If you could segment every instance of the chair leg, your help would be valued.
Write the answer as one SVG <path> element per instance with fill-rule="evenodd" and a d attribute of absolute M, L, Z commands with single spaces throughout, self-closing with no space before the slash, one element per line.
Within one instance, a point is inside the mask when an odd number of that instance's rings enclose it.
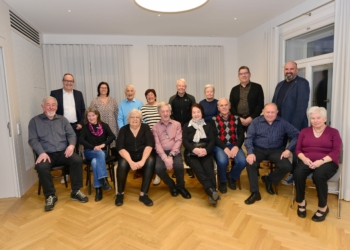
<path fill-rule="evenodd" d="M 240 177 L 239 177 L 236 182 L 237 182 L 237 183 L 239 190 L 242 190 L 241 186 L 241 182 Z"/>
<path fill-rule="evenodd" d="M 292 199 L 291 203 L 290 208 L 293 208 L 295 199 L 294 196 L 294 190 L 295 184 L 293 180 L 292 189 Z"/>

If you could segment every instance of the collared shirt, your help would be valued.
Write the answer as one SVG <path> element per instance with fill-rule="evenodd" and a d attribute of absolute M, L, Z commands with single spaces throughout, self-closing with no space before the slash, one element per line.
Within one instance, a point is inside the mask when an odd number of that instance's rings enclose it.
<path fill-rule="evenodd" d="M 244 88 L 241 83 L 240 86 L 240 99 L 237 106 L 237 111 L 239 115 L 246 116 L 250 114 L 250 112 L 248 102 L 248 94 L 250 90 L 251 85 L 250 81 Z"/>
<path fill-rule="evenodd" d="M 263 115 L 254 119 L 248 128 L 247 135 L 245 139 L 245 145 L 249 154 L 254 154 L 254 147 L 258 147 L 264 149 L 275 149 L 282 148 L 284 145 L 283 140 L 286 134 L 290 139 L 291 137 L 290 144 L 285 148 L 291 151 L 295 150 L 296 143 L 298 138 L 299 132 L 295 127 L 281 117 L 277 117 L 272 123 L 271 126 L 265 119 Z"/>
<path fill-rule="evenodd" d="M 76 123 L 77 121 L 77 117 L 75 103 L 73 91 L 69 92 L 67 92 L 63 89 L 62 88 L 63 94 L 63 107 L 64 111 L 63 113 L 65 118 L 71 123 Z"/>
<path fill-rule="evenodd" d="M 166 124 L 161 121 L 157 122 L 153 127 L 152 130 L 155 141 L 155 148 L 157 153 L 160 158 L 164 160 L 167 156 L 164 151 L 169 149 L 171 154 L 175 156 L 175 155 L 179 154 L 182 143 L 182 132 L 181 125 L 180 123 L 176 121 L 171 119 L 168 123 L 169 124 Z"/>
<path fill-rule="evenodd" d="M 52 120 L 51 120 L 43 113 L 31 119 L 28 126 L 28 143 L 38 155 L 45 152 L 50 153 L 67 150 L 66 149 L 68 145 L 76 145 L 76 136 L 74 131 L 72 127 L 66 118 L 60 115 L 56 114 Z"/>
<path fill-rule="evenodd" d="M 119 105 L 118 116 L 117 121 L 119 129 L 128 124 L 127 119 L 127 117 L 130 111 L 135 108 L 139 110 L 140 110 L 143 105 L 143 103 L 139 100 L 135 98 L 131 101 L 128 101 L 128 99 L 123 100 Z"/>

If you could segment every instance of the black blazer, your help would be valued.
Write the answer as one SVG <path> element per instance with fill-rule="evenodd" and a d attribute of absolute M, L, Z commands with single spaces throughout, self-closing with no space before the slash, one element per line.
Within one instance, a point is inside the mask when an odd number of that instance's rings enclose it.
<path fill-rule="evenodd" d="M 250 112 L 249 116 L 253 118 L 259 117 L 261 113 L 264 106 L 264 95 L 263 90 L 260 84 L 252 82 L 251 83 L 250 81 L 251 85 L 247 98 L 248 100 L 248 104 Z M 237 111 L 238 104 L 240 99 L 240 84 L 236 85 L 238 86 L 233 87 L 230 94 L 230 98 L 229 100 L 231 104 L 231 108 L 230 110 L 231 114 L 235 115 L 239 115 Z"/>
<path fill-rule="evenodd" d="M 84 122 L 85 109 L 85 105 L 83 97 L 82 92 L 81 92 L 77 90 L 73 90 L 73 92 L 75 103 L 76 110 L 77 120 L 78 123 L 83 126 Z M 58 105 L 56 113 L 60 115 L 64 116 L 63 99 L 63 89 L 59 89 L 51 91 L 50 96 L 55 97 L 58 103 Z"/>

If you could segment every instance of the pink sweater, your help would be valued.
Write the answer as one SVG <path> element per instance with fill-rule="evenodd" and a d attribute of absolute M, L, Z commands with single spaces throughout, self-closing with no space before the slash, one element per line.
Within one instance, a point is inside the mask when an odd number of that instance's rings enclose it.
<path fill-rule="evenodd" d="M 328 155 L 336 164 L 339 164 L 339 158 L 342 145 L 342 141 L 339 133 L 337 129 L 332 128 L 328 126 L 325 129 L 322 135 L 317 139 L 314 135 L 312 126 L 305 128 L 300 132 L 297 143 L 296 149 L 295 151 L 297 155 L 302 153 L 312 161 L 315 161 L 323 158 Z"/>

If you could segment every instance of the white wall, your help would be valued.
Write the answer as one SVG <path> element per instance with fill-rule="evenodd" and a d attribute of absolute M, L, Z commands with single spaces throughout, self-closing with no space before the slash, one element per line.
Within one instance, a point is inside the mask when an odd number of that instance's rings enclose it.
<path fill-rule="evenodd" d="M 330 2 L 330 0 L 309 0 L 286 12 L 278 16 L 273 18 L 269 21 L 259 26 L 237 38 L 238 58 L 238 65 L 246 65 L 250 68 L 252 75 L 251 80 L 255 82 L 260 83 L 263 87 L 265 95 L 265 103 L 272 100 L 272 93 L 268 93 L 267 86 L 267 63 L 266 50 L 267 46 L 265 40 L 265 32 L 271 28 L 275 27 L 296 17 L 300 15 L 318 7 L 326 3 Z M 283 68 L 281 65 L 281 75 Z"/>
<path fill-rule="evenodd" d="M 74 35 L 60 35 L 48 34 L 43 36 L 43 43 L 46 44 L 128 44 L 133 46 L 130 49 L 131 84 L 135 85 L 136 91 L 136 97 L 144 101 L 145 101 L 144 92 L 149 87 L 148 60 L 148 45 L 220 45 L 224 46 L 224 53 L 225 67 L 224 71 L 225 75 L 225 88 L 224 92 L 227 93 L 227 98 L 231 89 L 234 85 L 238 84 L 237 73 L 237 46 L 235 38 L 200 37 L 163 37 L 141 36 L 110 36 Z M 173 88 L 176 93 L 176 80 L 175 78 Z M 190 82 L 186 84 L 191 84 Z"/>

